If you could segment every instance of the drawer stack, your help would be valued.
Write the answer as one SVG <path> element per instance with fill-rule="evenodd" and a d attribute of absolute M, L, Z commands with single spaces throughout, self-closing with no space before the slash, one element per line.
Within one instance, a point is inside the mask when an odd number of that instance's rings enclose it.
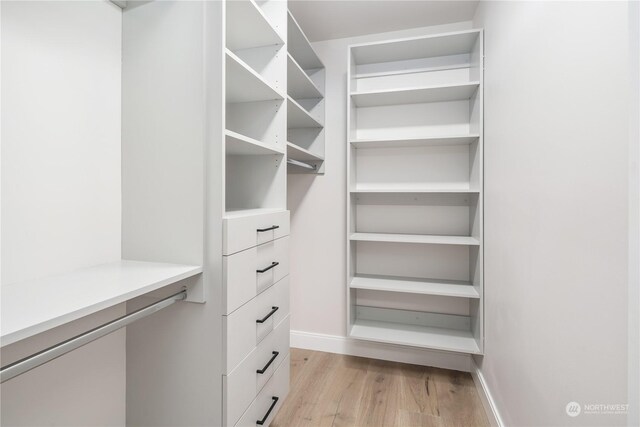
<path fill-rule="evenodd" d="M 225 426 L 242 426 L 269 425 L 288 393 L 289 375 L 289 266 L 288 257 L 289 211 L 257 211 L 240 215 L 227 215 L 224 221 L 223 236 L 223 329 L 225 348 L 223 355 L 223 422 Z"/>

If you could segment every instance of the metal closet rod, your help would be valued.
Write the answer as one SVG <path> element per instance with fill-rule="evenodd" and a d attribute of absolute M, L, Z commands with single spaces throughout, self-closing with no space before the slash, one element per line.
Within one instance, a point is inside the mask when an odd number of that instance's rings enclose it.
<path fill-rule="evenodd" d="M 308 164 L 306 163 L 291 159 L 287 159 L 287 163 L 290 164 L 308 169 L 312 170 L 316 170 L 318 168 L 314 165 Z"/>
<path fill-rule="evenodd" d="M 147 306 L 76 336 L 15 362 L 0 368 L 0 383 L 2 383 L 42 365 L 91 342 L 126 326 L 135 321 L 150 315 L 179 301 L 186 299 L 187 295 L 186 290 L 182 290 L 157 302 Z"/>

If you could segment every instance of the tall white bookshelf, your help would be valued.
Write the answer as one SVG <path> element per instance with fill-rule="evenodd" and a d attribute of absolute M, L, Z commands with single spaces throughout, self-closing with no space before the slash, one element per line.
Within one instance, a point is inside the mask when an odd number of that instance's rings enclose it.
<path fill-rule="evenodd" d="M 324 128 L 325 114 L 325 102 L 324 98 L 325 84 L 325 68 L 308 39 L 290 12 L 287 17 L 288 29 L 287 44 L 288 48 L 287 61 L 287 154 L 289 161 L 289 173 L 324 173 L 325 147 L 325 132 Z"/>
<path fill-rule="evenodd" d="M 483 354 L 483 53 L 482 29 L 354 45 L 349 46 L 348 93 L 348 133 L 347 268 L 348 336 L 357 339 L 469 354 Z"/>

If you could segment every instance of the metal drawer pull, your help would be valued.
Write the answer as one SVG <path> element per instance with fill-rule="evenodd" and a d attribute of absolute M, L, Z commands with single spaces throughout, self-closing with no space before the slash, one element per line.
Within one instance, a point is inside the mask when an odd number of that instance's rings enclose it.
<path fill-rule="evenodd" d="M 280 226 L 278 225 L 274 225 L 268 228 L 261 229 L 257 229 L 257 232 L 265 232 L 273 230 L 280 228 Z"/>
<path fill-rule="evenodd" d="M 272 262 L 271 265 L 261 270 L 256 270 L 257 273 L 264 273 L 270 270 L 280 264 L 278 263 L 280 262 Z"/>
<path fill-rule="evenodd" d="M 273 306 L 271 311 L 264 317 L 261 319 L 256 320 L 257 323 L 263 323 L 273 315 L 279 308 L 280 307 L 274 306 Z"/>
<path fill-rule="evenodd" d="M 256 371 L 259 374 L 264 374 L 269 367 L 277 357 L 279 354 L 279 352 L 275 351 L 272 352 L 273 356 L 271 358 L 263 368 Z"/>
<path fill-rule="evenodd" d="M 273 401 L 269 409 L 262 419 L 263 420 L 257 420 L 256 423 L 258 425 L 262 425 L 265 423 L 269 416 L 272 411 L 276 405 L 279 399 L 279 397 L 273 396 L 272 399 Z"/>

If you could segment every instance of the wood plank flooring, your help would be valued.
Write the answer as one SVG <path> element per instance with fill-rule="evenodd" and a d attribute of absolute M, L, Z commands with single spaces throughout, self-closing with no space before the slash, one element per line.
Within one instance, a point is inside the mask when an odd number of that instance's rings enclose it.
<path fill-rule="evenodd" d="M 470 375 L 462 372 L 305 350 L 291 348 L 291 385 L 289 395 L 270 427 L 344 427 L 349 426 L 366 427 L 488 427 L 489 423 Z"/>

